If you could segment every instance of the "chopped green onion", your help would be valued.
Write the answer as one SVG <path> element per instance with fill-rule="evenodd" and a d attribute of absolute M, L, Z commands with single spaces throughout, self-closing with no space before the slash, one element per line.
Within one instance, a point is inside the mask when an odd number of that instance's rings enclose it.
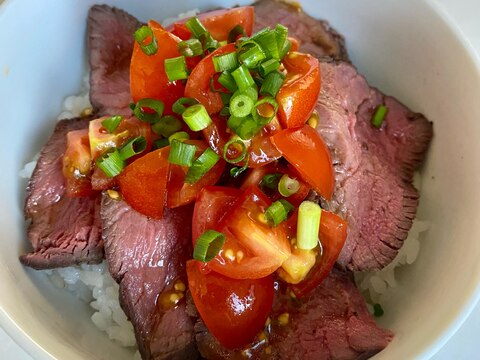
<path fill-rule="evenodd" d="M 292 210 L 294 210 L 294 206 L 286 200 L 281 199 L 274 202 L 266 209 L 265 214 L 266 219 L 269 224 L 275 227 L 279 225 L 279 224 L 287 219 Z"/>
<path fill-rule="evenodd" d="M 222 248 L 225 242 L 225 235 L 219 232 L 212 230 L 207 230 L 196 240 L 193 253 L 193 258 L 198 261 L 207 262 L 215 258 Z"/>
<path fill-rule="evenodd" d="M 168 157 L 168 161 L 173 164 L 184 166 L 191 166 L 197 149 L 195 145 L 187 144 L 176 139 L 171 142 L 171 147 L 170 152 Z"/>
<path fill-rule="evenodd" d="M 220 112 L 219 113 L 220 116 L 222 116 L 226 117 L 231 115 L 230 110 L 231 109 L 227 106 L 224 106 Z"/>
<path fill-rule="evenodd" d="M 278 183 L 278 190 L 281 195 L 285 197 L 288 197 L 296 193 L 297 193 L 300 188 L 300 184 L 298 180 L 291 178 L 286 174 L 284 174 L 280 179 Z"/>
<path fill-rule="evenodd" d="M 274 58 L 279 59 L 279 50 L 277 46 L 277 43 L 275 31 L 268 28 L 264 28 L 255 34 L 251 39 L 259 44 L 265 54 L 267 58 Z"/>
<path fill-rule="evenodd" d="M 281 72 L 277 71 L 272 71 L 274 72 L 270 72 L 266 77 L 265 80 L 260 89 L 260 94 L 263 95 L 268 95 L 274 98 L 275 98 L 278 93 L 278 92 L 282 85 L 283 84 L 284 76 Z"/>
<path fill-rule="evenodd" d="M 113 116 L 106 119 L 101 122 L 102 126 L 110 133 L 113 133 L 117 128 L 123 119 L 123 116 L 117 115 L 115 116 Z"/>
<path fill-rule="evenodd" d="M 277 45 L 277 49 L 279 49 L 282 49 L 284 45 L 287 40 L 288 32 L 288 28 L 280 24 L 277 24 L 274 29 L 275 37 Z M 279 56 L 279 60 L 280 59 L 284 58 L 281 56 Z M 281 54 L 281 50 L 280 51 Z"/>
<path fill-rule="evenodd" d="M 242 118 L 245 117 L 251 113 L 255 103 L 253 99 L 247 94 L 242 92 L 237 91 L 233 95 L 230 101 L 230 112 L 233 116 Z"/>
<path fill-rule="evenodd" d="M 376 302 L 373 306 L 374 316 L 376 317 L 380 317 L 384 315 L 384 311 L 381 305 L 377 303 Z"/>
<path fill-rule="evenodd" d="M 318 237 L 321 215 L 321 209 L 319 205 L 313 202 L 309 201 L 303 201 L 300 205 L 298 210 L 297 231 L 297 245 L 299 249 L 308 250 L 314 249 L 318 245 L 319 241 L 319 237 Z"/>
<path fill-rule="evenodd" d="M 103 155 L 96 160 L 97 166 L 109 177 L 114 177 L 121 173 L 125 166 L 125 162 L 120 155 L 119 151 L 115 148 L 103 154 Z"/>
<path fill-rule="evenodd" d="M 274 98 L 268 96 L 256 102 L 252 110 L 252 114 L 253 118 L 257 123 L 261 125 L 265 125 L 269 123 L 277 113 L 278 108 L 278 104 Z"/>
<path fill-rule="evenodd" d="M 181 54 L 186 57 L 191 57 L 198 56 L 203 54 L 203 50 L 201 42 L 197 39 L 196 38 L 192 38 L 192 39 L 185 40 L 178 43 L 177 46 L 178 49 Z"/>
<path fill-rule="evenodd" d="M 215 151 L 208 147 L 192 164 L 187 173 L 185 178 L 185 182 L 190 184 L 194 184 L 208 172 L 212 168 L 213 168 L 220 158 L 215 152 Z"/>
<path fill-rule="evenodd" d="M 234 79 L 231 74 L 227 72 L 224 72 L 218 77 L 217 81 L 228 90 L 232 92 L 236 91 L 238 88 L 236 84 Z"/>
<path fill-rule="evenodd" d="M 245 65 L 247 68 L 252 69 L 257 67 L 259 63 L 260 63 L 267 58 L 261 47 L 257 43 L 253 42 L 246 43 L 251 46 L 242 46 L 239 53 L 238 57 L 241 63 Z"/>
<path fill-rule="evenodd" d="M 208 33 L 206 33 L 199 38 L 202 43 L 203 47 L 205 52 L 211 52 L 215 50 L 220 47 L 220 43 L 216 40 Z"/>
<path fill-rule="evenodd" d="M 382 104 L 377 107 L 372 117 L 371 122 L 374 127 L 378 129 L 381 127 L 385 119 L 385 117 L 388 111 L 388 108 L 384 105 Z"/>
<path fill-rule="evenodd" d="M 133 113 L 139 120 L 147 122 L 152 123 L 159 121 L 163 113 L 164 105 L 162 101 L 154 99 L 149 98 L 145 98 L 138 101 L 135 105 L 133 109 Z M 144 111 L 144 107 L 154 111 L 154 113 Z"/>
<path fill-rule="evenodd" d="M 230 170 L 230 176 L 234 178 L 236 178 L 248 168 L 249 159 L 250 155 L 248 153 L 244 161 L 244 165 L 241 167 L 232 167 Z"/>
<path fill-rule="evenodd" d="M 158 139 L 154 141 L 154 148 L 156 149 L 160 149 L 169 145 L 169 139 L 163 138 L 162 139 Z"/>
<path fill-rule="evenodd" d="M 119 150 L 120 157 L 124 160 L 126 160 L 145 151 L 147 144 L 145 137 L 141 136 L 140 136 L 131 140 L 121 147 Z"/>
<path fill-rule="evenodd" d="M 272 58 L 261 63 L 259 67 L 258 68 L 259 73 L 264 77 L 273 71 L 277 70 L 280 66 L 280 62 L 276 59 Z"/>
<path fill-rule="evenodd" d="M 237 68 L 239 64 L 238 63 L 237 55 L 236 52 L 232 52 L 226 54 L 214 56 L 212 59 L 214 66 L 216 72 L 219 72 L 230 71 Z"/>
<path fill-rule="evenodd" d="M 134 36 L 135 40 L 139 45 L 142 51 L 148 56 L 153 55 L 157 52 L 158 46 L 156 38 L 151 28 L 147 26 L 143 26 L 136 30 Z"/>
<path fill-rule="evenodd" d="M 247 150 L 246 146 L 243 141 L 234 138 L 226 143 L 223 150 L 223 157 L 228 163 L 235 164 L 240 162 L 245 159 L 245 158 L 247 154 Z M 229 151 L 231 151 L 230 147 L 233 145 L 237 145 L 238 144 L 242 148 L 241 151 L 240 155 L 232 159 L 228 156 Z M 234 153 L 238 153 L 238 149 L 233 149 Z"/>
<path fill-rule="evenodd" d="M 183 119 L 192 131 L 199 131 L 204 129 L 209 126 L 213 122 L 209 115 L 205 107 L 201 104 L 197 104 L 191 106 L 184 111 L 182 115 Z"/>
<path fill-rule="evenodd" d="M 198 102 L 198 101 L 193 98 L 183 97 L 175 101 L 175 102 L 172 106 L 172 111 L 177 114 L 182 115 L 183 113 L 187 108 L 185 105 L 191 106 L 199 103 Z"/>
<path fill-rule="evenodd" d="M 219 41 L 218 43 L 220 48 L 221 47 L 222 47 L 228 44 L 228 41 L 226 40 L 222 40 L 224 41 Z"/>
<path fill-rule="evenodd" d="M 228 106 L 230 102 L 230 100 L 232 96 L 232 94 L 228 93 L 222 93 L 221 91 L 220 96 L 222 100 L 222 103 L 226 106 Z"/>
<path fill-rule="evenodd" d="M 187 20 L 185 24 L 195 38 L 199 39 L 202 36 L 208 33 L 207 29 L 204 26 L 197 17 L 193 17 L 188 20 Z"/>
<path fill-rule="evenodd" d="M 287 38 L 284 43 L 282 48 L 280 49 L 279 54 L 279 58 L 282 59 L 285 57 L 290 50 L 291 48 L 291 43 Z"/>
<path fill-rule="evenodd" d="M 259 124 L 255 121 L 251 115 L 247 116 L 243 118 L 239 118 L 231 115 L 227 122 L 227 126 L 237 134 L 241 139 L 246 140 L 250 139 L 260 131 L 263 125 Z"/>
<path fill-rule="evenodd" d="M 221 86 L 217 88 L 215 86 L 218 81 L 215 81 L 215 78 L 217 74 L 216 74 L 210 78 L 210 88 L 212 92 L 223 93 L 225 89 Z"/>
<path fill-rule="evenodd" d="M 181 121 L 171 114 L 166 116 L 162 117 L 159 121 L 152 125 L 152 130 L 155 134 L 160 135 L 167 138 L 174 133 L 182 129 L 182 125 Z"/>
<path fill-rule="evenodd" d="M 184 131 L 181 131 L 177 132 L 168 137 L 169 144 L 170 144 L 175 140 L 181 141 L 182 142 L 190 139 L 190 135 L 186 132 Z"/>
<path fill-rule="evenodd" d="M 188 71 L 185 56 L 181 56 L 179 57 L 165 59 L 164 62 L 165 71 L 167 75 L 169 81 L 174 81 L 186 79 L 188 78 Z"/>
<path fill-rule="evenodd" d="M 246 36 L 246 33 L 244 29 L 241 25 L 236 25 L 235 27 L 230 30 L 228 37 L 228 42 L 231 43 L 235 42 L 240 35 L 245 36 Z"/>
<path fill-rule="evenodd" d="M 277 190 L 278 185 L 279 181 L 283 174 L 279 173 L 273 173 L 271 174 L 266 174 L 262 179 L 259 184 L 260 188 L 263 189 L 267 188 L 268 189 L 273 190 Z"/>
<path fill-rule="evenodd" d="M 255 83 L 247 67 L 243 65 L 242 65 L 235 70 L 231 73 L 240 91 L 243 91 L 248 88 L 253 86 Z"/>

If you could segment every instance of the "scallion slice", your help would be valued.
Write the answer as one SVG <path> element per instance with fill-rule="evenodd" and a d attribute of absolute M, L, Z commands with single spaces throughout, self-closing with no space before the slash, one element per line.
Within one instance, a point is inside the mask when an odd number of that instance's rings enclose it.
<path fill-rule="evenodd" d="M 247 170 L 249 161 L 249 155 L 248 153 L 244 161 L 244 165 L 241 167 L 232 167 L 230 170 L 230 176 L 234 178 L 238 177 L 238 176 L 246 170 Z"/>
<path fill-rule="evenodd" d="M 278 190 L 281 195 L 285 197 L 288 197 L 296 193 L 297 193 L 300 188 L 300 184 L 298 180 L 291 178 L 286 174 L 284 174 L 280 179 L 278 183 Z"/>
<path fill-rule="evenodd" d="M 260 125 L 265 125 L 269 123 L 277 113 L 278 108 L 278 104 L 276 100 L 272 97 L 267 96 L 257 102 L 252 109 L 252 115 L 254 120 Z"/>
<path fill-rule="evenodd" d="M 198 56 L 203 54 L 203 48 L 201 43 L 198 39 L 194 38 L 190 38 L 192 39 L 185 40 L 178 43 L 177 46 L 178 49 L 181 54 L 186 57 L 191 57 Z"/>
<path fill-rule="evenodd" d="M 227 72 L 223 72 L 218 78 L 217 81 L 228 90 L 231 92 L 235 92 L 238 88 L 234 79 L 231 74 Z"/>
<path fill-rule="evenodd" d="M 284 45 L 287 40 L 288 32 L 288 28 L 280 24 L 277 24 L 274 30 L 277 47 L 280 51 L 280 53 Z M 280 54 L 279 53 L 279 59 L 280 59 L 284 58 L 280 56 L 282 54 Z"/>
<path fill-rule="evenodd" d="M 190 106 L 197 104 L 198 104 L 198 101 L 193 98 L 183 97 L 175 101 L 175 102 L 172 106 L 172 111 L 177 114 L 182 115 L 185 110 Z M 187 106 L 184 105 L 189 105 Z"/>
<path fill-rule="evenodd" d="M 268 74 L 265 79 L 260 89 L 260 94 L 263 95 L 268 95 L 274 98 L 275 98 L 284 81 L 284 76 L 281 72 L 277 71 L 273 71 Z"/>
<path fill-rule="evenodd" d="M 192 164 L 187 173 L 185 178 L 185 182 L 190 184 L 194 184 L 199 180 L 212 168 L 213 168 L 220 158 L 215 152 L 215 151 L 208 147 Z"/>
<path fill-rule="evenodd" d="M 225 235 L 219 232 L 212 230 L 207 230 L 196 240 L 193 253 L 193 258 L 198 261 L 205 262 L 211 261 L 221 250 L 225 242 Z"/>
<path fill-rule="evenodd" d="M 188 71 L 185 56 L 181 56 L 179 57 L 165 59 L 164 63 L 165 71 L 167 75 L 169 81 L 174 81 L 186 79 L 188 78 Z"/>
<path fill-rule="evenodd" d="M 220 43 L 212 37 L 210 33 L 206 33 L 199 38 L 202 43 L 204 51 L 207 52 L 211 52 L 215 50 L 220 47 Z"/>
<path fill-rule="evenodd" d="M 264 77 L 270 73 L 276 70 L 280 67 L 280 62 L 276 59 L 272 58 L 261 63 L 259 67 L 258 68 L 260 75 Z"/>
<path fill-rule="evenodd" d="M 237 68 L 239 64 L 238 61 L 236 52 L 232 52 L 226 54 L 214 56 L 212 59 L 214 66 L 216 72 L 219 72 L 230 71 Z"/>
<path fill-rule="evenodd" d="M 220 112 L 219 113 L 220 117 L 221 116 L 227 117 L 231 115 L 230 110 L 231 109 L 227 106 L 224 106 Z"/>
<path fill-rule="evenodd" d="M 300 205 L 298 210 L 297 231 L 297 246 L 299 249 L 308 250 L 314 249 L 319 243 L 319 238 L 318 238 L 321 215 L 321 209 L 319 205 L 313 202 L 309 201 L 303 201 Z"/>
<path fill-rule="evenodd" d="M 117 128 L 123 119 L 123 116 L 117 115 L 116 115 L 106 119 L 101 122 L 102 126 L 110 133 L 113 133 Z"/>
<path fill-rule="evenodd" d="M 152 130 L 155 134 L 160 135 L 167 138 L 174 133 L 181 130 L 182 126 L 181 121 L 172 115 L 166 115 L 157 122 L 152 125 Z"/>
<path fill-rule="evenodd" d="M 228 37 L 228 42 L 231 43 L 235 42 L 240 35 L 245 36 L 246 36 L 246 33 L 244 29 L 241 25 L 236 25 L 235 27 L 230 30 Z"/>
<path fill-rule="evenodd" d="M 158 139 L 154 141 L 154 149 L 160 149 L 169 145 L 169 139 L 163 138 L 162 139 Z"/>
<path fill-rule="evenodd" d="M 230 101 L 230 107 L 229 105 L 231 115 L 241 118 L 245 117 L 252 113 L 253 108 L 255 104 L 254 100 L 247 94 L 243 92 L 238 92 L 234 93 Z"/>
<path fill-rule="evenodd" d="M 195 38 L 199 39 L 202 36 L 208 33 L 208 31 L 197 17 L 193 17 L 188 20 L 187 20 L 185 24 Z"/>
<path fill-rule="evenodd" d="M 134 105 L 133 110 L 134 115 L 140 120 L 147 122 L 152 123 L 159 121 L 163 113 L 164 107 L 164 103 L 159 100 L 149 98 L 145 98 L 140 100 Z M 155 112 L 153 113 L 144 110 L 144 108 L 147 108 Z"/>
<path fill-rule="evenodd" d="M 97 166 L 109 177 L 114 177 L 121 173 L 125 166 L 125 162 L 120 155 L 119 151 L 115 148 L 108 151 L 101 156 L 96 161 Z"/>
<path fill-rule="evenodd" d="M 196 104 L 191 106 L 184 111 L 182 115 L 183 119 L 192 131 L 199 131 L 204 129 L 209 126 L 213 122 L 209 115 L 205 107 L 201 104 Z"/>
<path fill-rule="evenodd" d="M 375 303 L 373 306 L 374 316 L 376 317 L 380 317 L 384 315 L 384 311 L 382 307 L 379 303 Z"/>
<path fill-rule="evenodd" d="M 151 28 L 147 26 L 143 26 L 134 32 L 134 36 L 135 40 L 139 45 L 142 51 L 148 56 L 153 55 L 157 52 L 158 46 L 156 38 Z"/>
<path fill-rule="evenodd" d="M 282 222 L 286 220 L 293 209 L 294 211 L 294 206 L 285 199 L 281 199 L 274 202 L 266 209 L 265 213 L 265 217 L 268 223 L 272 226 L 276 227 Z"/>
<path fill-rule="evenodd" d="M 187 144 L 176 139 L 171 142 L 170 154 L 169 152 L 168 160 L 170 163 L 183 166 L 191 166 L 197 149 L 195 145 Z"/>
<path fill-rule="evenodd" d="M 279 51 L 279 58 L 282 59 L 285 57 L 290 50 L 291 48 L 291 42 L 287 39 L 286 39 L 282 47 Z"/>
<path fill-rule="evenodd" d="M 230 100 L 232 96 L 232 94 L 230 93 L 225 93 L 221 92 L 220 95 L 222 102 L 225 106 L 229 106 Z"/>
<path fill-rule="evenodd" d="M 268 28 L 264 28 L 255 34 L 251 39 L 260 45 L 267 58 L 272 58 L 279 59 L 279 50 L 277 46 L 277 43 L 275 31 Z"/>
<path fill-rule="evenodd" d="M 223 156 L 224 160 L 228 162 L 228 163 L 235 164 L 240 162 L 245 159 L 245 158 L 247 154 L 247 150 L 246 146 L 243 141 L 234 138 L 226 143 L 223 150 Z M 229 155 L 232 152 L 236 154 L 240 153 L 241 154 L 234 158 L 230 158 Z M 241 149 L 238 148 L 240 147 Z"/>
<path fill-rule="evenodd" d="M 227 126 L 237 134 L 241 139 L 246 140 L 250 139 L 260 131 L 263 125 L 259 124 L 255 121 L 251 115 L 247 116 L 243 118 L 239 118 L 231 115 L 227 122 Z"/>
<path fill-rule="evenodd" d="M 262 179 L 259 184 L 260 188 L 262 189 L 277 190 L 279 181 L 283 174 L 279 173 L 273 173 L 271 174 L 266 174 Z"/>
<path fill-rule="evenodd" d="M 380 129 L 385 119 L 386 114 L 387 116 L 388 109 L 385 105 L 381 104 L 376 109 L 372 117 L 371 122 L 371 123 L 375 128 Z"/>
<path fill-rule="evenodd" d="M 124 160 L 126 160 L 145 151 L 147 144 L 145 137 L 141 136 L 140 136 L 131 140 L 121 147 L 119 150 L 120 157 Z"/>
<path fill-rule="evenodd" d="M 240 49 L 238 57 L 240 62 L 248 68 L 253 69 L 257 67 L 262 61 L 266 59 L 266 56 L 260 45 L 252 41 L 249 41 Z"/>
<path fill-rule="evenodd" d="M 235 81 L 240 91 L 243 91 L 248 88 L 253 86 L 255 83 L 247 67 L 243 65 L 242 65 L 232 72 L 231 74 Z"/>
<path fill-rule="evenodd" d="M 168 137 L 169 144 L 170 144 L 174 141 L 177 140 L 181 142 L 185 141 L 190 139 L 190 135 L 186 132 L 184 131 L 180 131 L 173 134 Z"/>

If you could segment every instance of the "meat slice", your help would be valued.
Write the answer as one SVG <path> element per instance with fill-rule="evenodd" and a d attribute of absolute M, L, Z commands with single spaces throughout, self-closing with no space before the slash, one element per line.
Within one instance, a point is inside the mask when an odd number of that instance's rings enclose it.
<path fill-rule="evenodd" d="M 260 341 L 249 349 L 241 351 L 230 351 L 221 346 L 207 330 L 200 319 L 195 326 L 197 343 L 202 356 L 208 359 L 243 359 L 246 353 L 250 359 L 323 360 L 340 359 L 344 360 L 355 359 L 364 359 L 377 353 L 386 347 L 393 337 L 393 332 L 378 327 L 368 311 L 362 296 L 356 287 L 350 275 L 341 271 L 334 269 L 326 279 L 304 300 L 292 299 L 285 290 L 281 290 L 276 296 L 272 311 L 271 322 L 267 334 L 267 340 Z"/>
<path fill-rule="evenodd" d="M 386 96 L 376 89 L 370 87 L 364 78 L 350 64 L 343 62 L 333 63 L 321 62 L 322 86 L 317 108 L 320 120 L 317 128 L 330 149 L 335 170 L 336 186 L 333 200 L 324 206 L 344 216 L 349 224 L 347 240 L 338 260 L 339 264 L 352 270 L 361 270 L 379 269 L 387 265 L 396 255 L 407 235 L 415 216 L 419 196 L 412 184 L 413 173 L 422 162 L 432 136 L 432 124 L 422 115 L 411 111 L 392 97 Z M 388 113 L 380 130 L 373 127 L 370 122 L 374 111 L 379 104 L 385 104 L 388 108 Z"/>
<path fill-rule="evenodd" d="M 169 295 L 175 294 L 174 283 L 180 280 L 186 285 L 186 271 L 185 266 L 187 258 L 191 256 L 191 229 L 192 207 L 183 207 L 165 211 L 164 216 L 161 220 L 154 220 L 146 217 L 135 211 L 124 200 L 115 200 L 104 194 L 102 198 L 101 214 L 106 257 L 111 275 L 120 285 L 120 302 L 123 309 L 133 324 L 139 349 L 144 359 L 197 359 L 197 354 L 193 332 L 193 323 L 186 311 L 185 301 L 181 300 L 176 306 L 165 306 L 165 300 L 170 300 Z"/>
<path fill-rule="evenodd" d="M 311 54 L 317 57 L 322 58 L 326 57 L 336 59 L 349 60 L 345 46 L 344 38 L 331 27 L 328 22 L 316 19 L 303 12 L 299 6 L 281 1 L 277 0 L 260 0 L 254 4 L 255 8 L 255 23 L 254 32 L 258 31 L 268 26 L 272 28 L 279 23 L 289 28 L 289 36 L 293 37 L 300 41 L 300 51 Z"/>
<path fill-rule="evenodd" d="M 131 101 L 129 81 L 129 70 L 134 41 L 134 32 L 142 25 L 136 18 L 122 10 L 104 5 L 95 5 L 90 8 L 87 21 L 90 73 L 90 100 L 94 108 L 98 110 L 99 115 L 127 115 L 132 113 L 128 106 Z"/>
<path fill-rule="evenodd" d="M 69 131 L 83 129 L 88 127 L 89 118 L 77 118 L 58 122 L 52 135 L 42 150 L 36 166 L 28 185 L 24 210 L 26 219 L 31 221 L 27 232 L 34 251 L 20 257 L 21 263 L 39 269 L 44 269 L 69 266 L 85 262 L 90 263 L 100 263 L 103 257 L 103 245 L 101 240 L 100 219 L 99 215 L 100 203 L 97 197 L 68 198 L 64 195 L 65 189 L 62 171 L 62 163 L 63 155 L 66 149 L 66 135 Z"/>

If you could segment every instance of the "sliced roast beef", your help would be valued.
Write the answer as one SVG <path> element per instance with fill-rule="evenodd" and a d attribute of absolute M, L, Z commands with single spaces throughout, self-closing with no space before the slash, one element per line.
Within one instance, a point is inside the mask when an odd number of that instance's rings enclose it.
<path fill-rule="evenodd" d="M 28 230 L 28 236 L 34 251 L 19 258 L 26 265 L 39 269 L 51 268 L 68 266 L 84 262 L 91 263 L 97 263 L 101 261 L 103 256 L 103 246 L 100 233 L 99 200 L 95 197 L 71 198 L 64 196 L 65 190 L 62 168 L 63 155 L 66 149 L 66 135 L 69 131 L 83 129 L 88 127 L 89 118 L 80 118 L 59 121 L 52 135 L 42 150 L 36 166 L 27 188 L 27 195 L 24 209 L 26 218 L 31 221 Z"/>
<path fill-rule="evenodd" d="M 253 359 L 276 359 L 301 360 L 364 359 L 375 354 L 386 347 L 394 336 L 390 331 L 378 327 L 369 312 L 361 295 L 349 274 L 334 269 L 331 273 L 312 293 L 308 298 L 302 300 L 294 299 L 287 295 L 288 291 L 281 290 L 277 293 L 272 311 L 271 322 L 266 332 L 266 340 L 261 340 L 249 349 L 241 351 L 230 351 L 221 346 L 215 338 L 208 332 L 200 319 L 195 326 L 198 345 L 201 354 L 208 359 L 240 359 L 245 358 L 245 352 Z"/>
<path fill-rule="evenodd" d="M 90 66 L 90 100 L 94 108 L 98 110 L 100 115 L 113 115 L 117 114 L 126 115 L 132 113 L 128 106 L 131 101 L 129 81 L 129 70 L 134 41 L 133 33 L 142 25 L 137 19 L 124 11 L 104 5 L 93 5 L 89 12 L 87 25 L 88 29 L 89 62 Z"/>
<path fill-rule="evenodd" d="M 277 0 L 260 0 L 254 4 L 255 8 L 255 26 L 254 31 L 258 31 L 268 26 L 273 27 L 279 23 L 289 28 L 289 36 L 296 38 L 300 43 L 300 51 L 311 54 L 320 58 L 326 57 L 336 59 L 348 60 L 348 57 L 343 37 L 333 29 L 330 26 L 328 22 L 316 19 L 304 13 L 298 5 L 290 4 Z"/>
<path fill-rule="evenodd" d="M 165 211 L 164 216 L 161 220 L 154 220 L 146 217 L 135 211 L 123 200 L 115 199 L 103 194 L 101 212 L 103 227 L 103 238 L 105 245 L 105 252 L 111 274 L 120 285 L 120 301 L 123 309 L 133 324 L 139 349 L 144 359 L 197 359 L 197 352 L 195 346 L 192 321 L 186 312 L 185 299 L 181 300 L 177 305 L 165 306 L 165 301 L 170 301 L 170 295 L 178 295 L 173 291 L 175 282 L 180 280 L 186 285 L 186 259 L 192 255 L 191 242 L 191 229 L 192 207 L 188 206 Z"/>
<path fill-rule="evenodd" d="M 397 253 L 406 237 L 414 219 L 418 202 L 418 193 L 412 185 L 413 172 L 422 162 L 432 136 L 432 124 L 423 115 L 414 113 L 393 98 L 384 95 L 376 89 L 369 86 L 365 79 L 348 62 L 330 63 L 321 63 L 322 87 L 317 107 L 320 120 L 317 128 L 331 150 L 335 170 L 336 186 L 333 200 L 326 206 L 342 215 L 349 223 L 347 240 L 338 261 L 343 266 L 353 270 L 379 269 L 390 263 Z M 379 104 L 385 104 L 389 110 L 381 129 L 374 128 L 371 124 L 372 115 Z"/>

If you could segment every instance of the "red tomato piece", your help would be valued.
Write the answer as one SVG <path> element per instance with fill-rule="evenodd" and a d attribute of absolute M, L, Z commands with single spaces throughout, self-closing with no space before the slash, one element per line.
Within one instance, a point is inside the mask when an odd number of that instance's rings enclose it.
<path fill-rule="evenodd" d="M 153 31 L 157 41 L 158 47 L 156 54 L 150 56 L 145 54 L 140 47 L 135 41 L 130 68 L 130 88 L 132 97 L 134 102 L 144 98 L 153 98 L 162 101 L 165 105 L 164 114 L 172 114 L 171 106 L 177 99 L 183 96 L 184 88 L 182 81 L 169 82 L 165 71 L 164 62 L 167 59 L 181 56 L 177 48 L 177 43 L 181 41 L 179 38 L 164 29 L 157 23 L 151 20 L 148 24 Z"/>
<path fill-rule="evenodd" d="M 199 19 L 215 40 L 222 41 L 228 40 L 229 32 L 237 25 L 241 25 L 244 29 L 247 36 L 251 36 L 253 31 L 254 19 L 254 8 L 250 6 L 218 10 L 197 15 Z M 185 40 L 190 38 L 191 34 L 187 27 L 183 25 L 189 18 L 178 21 L 178 22 L 166 28 L 170 31 Z"/>
<path fill-rule="evenodd" d="M 194 98 L 205 106 L 209 114 L 214 114 L 219 112 L 223 107 L 223 103 L 219 93 L 211 91 L 210 84 L 211 79 L 216 72 L 214 66 L 212 58 L 213 56 L 236 52 L 235 44 L 228 44 L 211 53 L 200 61 L 190 74 L 185 89 L 185 96 L 188 97 Z"/>
<path fill-rule="evenodd" d="M 300 298 L 306 295 L 311 291 L 327 277 L 334 265 L 344 245 L 347 235 L 347 223 L 337 215 L 328 211 L 322 210 L 319 234 L 320 241 L 322 245 L 322 252 L 318 257 L 314 266 L 303 281 L 298 284 L 292 286 L 295 295 Z M 290 232 L 296 235 L 296 228 L 298 213 L 294 213 L 288 222 Z"/>
<path fill-rule="evenodd" d="M 169 167 L 168 156 L 170 147 L 166 147 L 147 154 L 136 160 L 125 168 L 117 177 L 119 187 L 124 198 L 130 206 L 139 212 L 147 216 L 157 219 L 162 218 L 166 197 L 167 183 L 169 172 Z"/>
<path fill-rule="evenodd" d="M 314 188 L 317 192 L 328 200 L 330 200 L 333 193 L 334 185 L 334 178 L 332 164 L 329 151 L 322 139 L 316 130 L 307 125 L 298 128 L 283 130 L 271 137 L 273 143 L 286 159 L 301 175 L 304 180 Z"/>
<path fill-rule="evenodd" d="M 287 71 L 287 75 L 282 86 L 279 91 L 276 98 L 279 106 L 278 111 L 278 115 L 280 122 L 284 128 L 291 128 L 300 126 L 304 124 L 312 113 L 315 107 L 320 91 L 320 69 L 319 60 L 310 55 L 296 52 L 291 52 L 283 59 L 283 64 Z"/>
<path fill-rule="evenodd" d="M 185 183 L 185 177 L 188 171 L 188 167 L 172 164 L 170 166 L 170 174 L 167 189 L 167 206 L 170 208 L 174 208 L 194 202 L 199 192 L 204 186 L 213 185 L 218 181 L 222 174 L 225 167 L 225 161 L 221 158 L 207 173 L 194 184 Z M 189 140 L 184 142 L 190 144 L 197 146 L 196 158 L 207 149 L 208 145 L 204 141 L 198 140 Z"/>
<path fill-rule="evenodd" d="M 110 189 L 115 186 L 116 182 L 116 178 L 114 177 L 112 178 L 107 176 L 104 171 L 99 168 L 99 167 L 95 165 L 94 168 L 91 178 L 91 181 L 92 189 L 98 191 L 102 191 L 108 189 Z"/>
<path fill-rule="evenodd" d="M 272 307 L 274 294 L 274 280 L 272 275 L 259 279 L 235 280 L 213 272 L 206 274 L 202 273 L 194 260 L 187 261 L 187 273 L 189 287 L 195 306 L 210 332 L 217 338 L 222 345 L 230 349 L 240 348 L 252 342 L 257 334 L 263 329 Z"/>
<path fill-rule="evenodd" d="M 88 129 L 84 129 L 67 132 L 67 147 L 63 159 L 63 174 L 65 179 L 66 195 L 72 197 L 76 197 L 87 196 L 93 193 L 90 180 L 92 168 L 91 167 L 91 158 L 88 134 Z"/>

